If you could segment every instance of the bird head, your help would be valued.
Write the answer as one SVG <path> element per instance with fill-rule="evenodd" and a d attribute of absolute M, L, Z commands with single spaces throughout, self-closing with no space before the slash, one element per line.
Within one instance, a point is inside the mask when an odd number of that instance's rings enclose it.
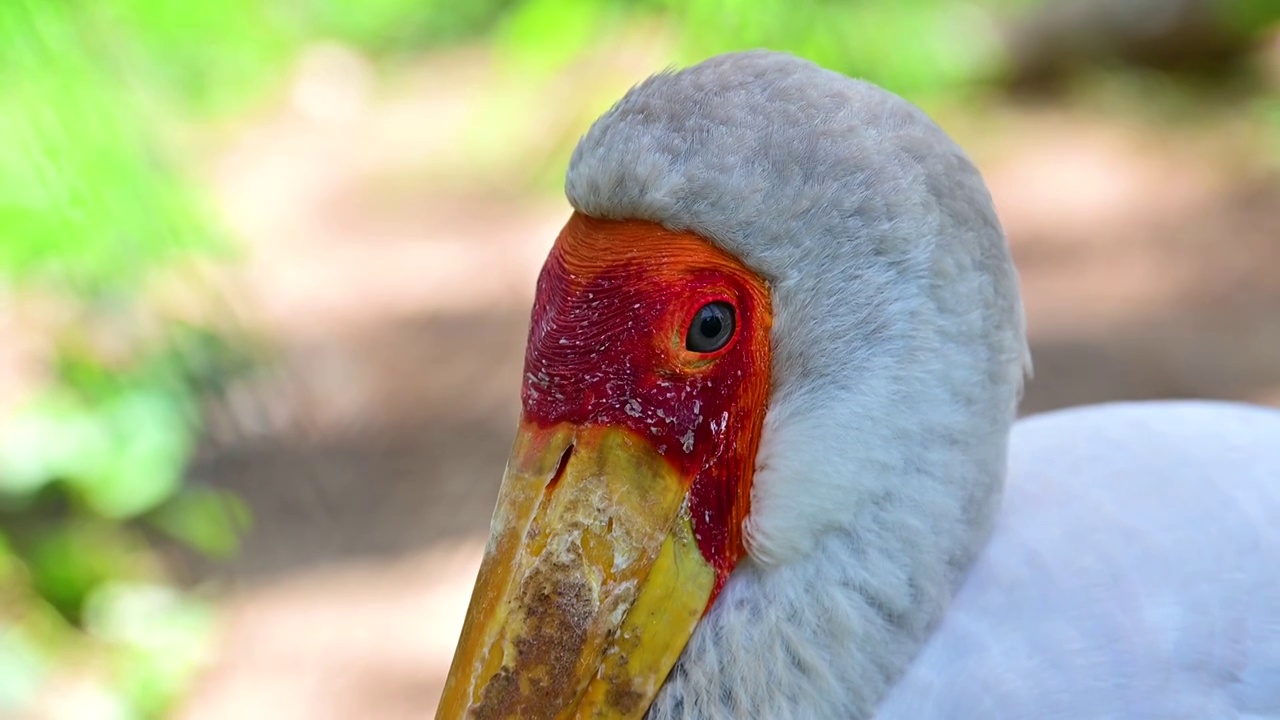
<path fill-rule="evenodd" d="M 571 160 L 565 189 L 575 211 L 561 232 L 538 279 L 525 359 L 520 427 L 495 508 L 488 545 L 437 717 L 444 718 L 642 717 L 701 623 L 741 567 L 780 568 L 810 554 L 828 531 L 857 531 L 882 552 L 866 555 L 868 579 L 904 578 L 922 590 L 914 600 L 925 623 L 986 534 L 1003 475 L 1005 442 L 1019 394 L 1026 352 L 1016 276 L 984 183 L 964 154 L 919 110 L 885 91 L 783 54 L 756 52 L 721 56 L 682 71 L 657 75 L 635 87 L 585 134 Z"/>

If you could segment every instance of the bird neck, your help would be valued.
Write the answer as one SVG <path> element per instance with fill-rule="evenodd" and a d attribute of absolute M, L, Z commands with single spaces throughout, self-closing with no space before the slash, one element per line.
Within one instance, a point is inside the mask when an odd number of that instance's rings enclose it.
<path fill-rule="evenodd" d="M 844 524 L 821 533 L 808 551 L 776 564 L 746 557 L 697 629 L 649 714 L 652 720 L 688 717 L 871 718 L 878 703 L 906 669 L 946 609 L 959 582 L 986 541 L 997 508 L 1004 475 L 1005 435 L 998 433 L 980 450 L 988 456 L 979 460 L 968 447 L 969 464 L 944 461 L 957 447 L 942 442 L 920 454 L 935 461 L 881 482 L 863 480 Z"/>

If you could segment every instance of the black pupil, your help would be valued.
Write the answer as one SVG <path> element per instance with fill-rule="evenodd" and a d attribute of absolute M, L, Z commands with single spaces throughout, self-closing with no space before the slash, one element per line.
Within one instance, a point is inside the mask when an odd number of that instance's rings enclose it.
<path fill-rule="evenodd" d="M 724 347 L 732 337 L 734 329 L 734 307 L 727 302 L 712 302 L 700 308 L 689 328 L 686 340 L 686 347 L 691 351 L 699 353 L 708 353 L 717 351 Z"/>

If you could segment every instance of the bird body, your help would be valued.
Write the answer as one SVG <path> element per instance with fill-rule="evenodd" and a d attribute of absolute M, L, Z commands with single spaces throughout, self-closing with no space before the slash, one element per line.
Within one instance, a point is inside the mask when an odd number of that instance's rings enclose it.
<path fill-rule="evenodd" d="M 1280 442 L 1280 412 L 1243 405 L 1183 401 L 1103 405 L 1056 412 L 1023 420 L 1013 430 L 1008 483 L 991 541 L 971 570 L 940 625 L 876 714 L 877 719 L 1101 718 L 1215 720 L 1280 718 Z"/>
<path fill-rule="evenodd" d="M 786 55 L 753 51 L 723 56 L 638 84 L 582 137 L 570 163 L 565 190 L 574 209 L 539 278 L 526 355 L 521 426 L 496 507 L 486 554 L 437 718 L 574 718 L 881 720 L 945 718 L 1280 718 L 1280 413 L 1234 406 L 1175 404 L 1099 407 L 1014 422 L 1029 360 L 1016 270 L 984 182 L 964 153 L 922 112 L 890 93 Z"/>

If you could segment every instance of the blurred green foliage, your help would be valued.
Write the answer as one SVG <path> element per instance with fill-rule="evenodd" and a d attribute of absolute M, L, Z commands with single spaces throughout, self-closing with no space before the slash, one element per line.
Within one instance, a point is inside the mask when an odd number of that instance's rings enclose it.
<path fill-rule="evenodd" d="M 682 16 L 684 51 L 692 60 L 709 54 L 754 46 L 788 50 L 830 68 L 875 82 L 896 92 L 914 97 L 944 91 L 954 92 L 995 74 L 1000 63 L 999 43 L 994 21 L 996 12 L 1028 5 L 1027 0 L 988 0 L 982 3 L 965 3 L 940 0 L 799 3 L 775 0 L 754 3 L 749 0 L 731 0 L 723 2 L 670 3 Z"/>
<path fill-rule="evenodd" d="M 1248 34 L 1254 34 L 1272 27 L 1275 23 L 1280 22 L 1280 4 L 1272 0 L 1229 0 L 1222 5 L 1227 21 L 1231 27 Z"/>
<path fill-rule="evenodd" d="M 170 163 L 157 110 L 125 69 L 140 46 L 124 36 L 151 41 L 150 53 L 178 52 L 183 44 L 159 12 L 167 3 L 99 5 L 89 12 L 62 2 L 0 3 L 0 188 L 0 312 L 28 317 L 27 328 L 49 347 L 46 383 L 0 424 L 0 716 L 17 711 L 49 680 L 73 667 L 97 684 L 99 711 L 123 718 L 160 716 L 195 666 L 207 617 L 202 605 L 172 588 L 155 542 L 165 536 L 207 553 L 230 554 L 248 517 L 238 500 L 211 490 L 185 486 L 182 479 L 199 431 L 199 396 L 229 376 L 242 356 L 217 329 L 184 319 L 154 297 L 158 281 L 204 259 L 227 257 L 229 248 L 183 177 Z M 193 57 L 169 67 L 193 73 L 200 63 Z M 245 78 L 270 72 L 261 68 L 245 72 Z"/>
<path fill-rule="evenodd" d="M 345 43 L 384 63 L 412 57 L 423 51 L 482 38 L 507 53 L 515 65 L 554 70 L 576 59 L 586 48 L 604 43 L 619 31 L 647 24 L 662 26 L 677 36 L 681 62 L 728 50 L 763 47 L 792 51 L 835 69 L 854 74 L 906 93 L 948 88 L 983 77 L 999 61 L 993 19 L 1002 13 L 1034 5 L 1037 0 L 860 0 L 477 0 L 463 4 L 439 0 L 292 0 L 228 0 L 218 3 L 179 4 L 155 0 L 112 0 L 76 5 L 72 23 L 46 20 L 69 11 L 47 9 L 32 0 L 22 0 L 8 13 L 46 16 L 41 28 L 47 44 L 85 48 L 55 62 L 48 71 L 85 79 L 108 65 L 113 75 L 200 114 L 234 111 L 280 82 L 300 47 L 320 39 Z M 96 67 L 76 68 L 87 61 Z"/>

